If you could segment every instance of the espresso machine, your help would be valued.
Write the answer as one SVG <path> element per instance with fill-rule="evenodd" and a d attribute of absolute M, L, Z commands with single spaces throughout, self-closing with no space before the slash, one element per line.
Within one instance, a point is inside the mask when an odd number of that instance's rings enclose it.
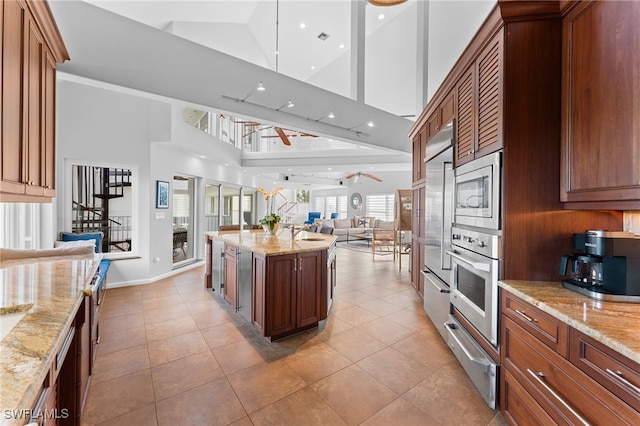
<path fill-rule="evenodd" d="M 564 278 L 561 285 L 566 288 L 598 300 L 640 303 L 640 237 L 636 236 L 630 232 L 595 230 L 589 230 L 585 233 L 573 233 L 573 248 L 575 252 L 562 257 L 559 272 Z"/>

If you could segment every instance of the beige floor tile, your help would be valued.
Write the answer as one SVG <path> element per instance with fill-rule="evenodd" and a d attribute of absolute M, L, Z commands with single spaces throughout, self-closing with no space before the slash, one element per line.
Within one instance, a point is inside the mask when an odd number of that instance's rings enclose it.
<path fill-rule="evenodd" d="M 376 299 L 376 297 L 362 292 L 358 290 L 353 290 L 353 291 L 342 293 L 337 296 L 338 298 L 346 301 L 354 305 L 360 305 L 371 301 Z"/>
<path fill-rule="evenodd" d="M 342 332 L 324 341 L 338 352 L 351 361 L 356 362 L 386 347 L 386 345 L 365 333 L 355 328 Z"/>
<path fill-rule="evenodd" d="M 172 296 L 179 296 L 179 292 L 175 289 L 174 285 L 169 283 L 165 284 L 156 283 L 154 286 L 146 285 L 141 288 L 141 297 L 143 300 L 148 299 L 158 298 Z"/>
<path fill-rule="evenodd" d="M 143 311 L 131 313 L 109 317 L 104 317 L 100 316 L 99 322 L 100 328 L 100 332 L 111 332 L 123 330 L 125 329 L 141 327 L 145 325 Z"/>
<path fill-rule="evenodd" d="M 172 319 L 190 315 L 190 313 L 187 308 L 185 304 L 179 303 L 172 306 L 165 307 L 146 310 L 144 312 L 144 316 L 145 324 L 149 325 L 153 323 L 165 321 Z"/>
<path fill-rule="evenodd" d="M 150 369 L 144 370 L 103 382 L 97 382 L 92 380 L 87 403 L 83 417 L 82 423 L 88 425 L 96 425 L 135 411 L 148 406 L 154 403 L 154 397 Z"/>
<path fill-rule="evenodd" d="M 377 314 L 381 316 L 385 316 L 399 311 L 403 309 L 403 308 L 399 306 L 383 300 L 377 299 L 372 301 L 359 305 L 360 307 Z"/>
<path fill-rule="evenodd" d="M 489 408 L 459 364 L 451 364 L 439 369 L 419 384 L 404 394 L 402 397 L 417 407 L 434 419 L 444 425 L 458 425 L 462 424 L 473 425 L 486 425 L 494 418 L 496 411 Z"/>
<path fill-rule="evenodd" d="M 359 288 L 358 291 L 373 296 L 376 300 L 390 295 L 395 293 L 394 291 L 377 285 L 370 285 L 370 286 Z M 403 290 L 406 290 L 406 286 L 402 286 Z"/>
<path fill-rule="evenodd" d="M 265 361 L 256 350 L 252 346 L 249 342 L 243 340 L 238 342 L 233 343 L 211 350 L 226 376 Z"/>
<path fill-rule="evenodd" d="M 111 380 L 118 377 L 149 368 L 150 366 L 147 345 L 143 344 L 138 346 L 117 351 L 98 356 L 95 363 L 92 376 L 92 383 L 98 383 Z"/>
<path fill-rule="evenodd" d="M 143 311 L 143 304 L 142 300 L 129 300 L 125 298 L 118 299 L 110 298 L 106 298 L 100 309 L 100 317 L 101 319 L 113 317 L 120 315 L 129 314 Z"/>
<path fill-rule="evenodd" d="M 241 419 L 247 415 L 226 378 L 222 378 L 182 393 L 170 398 L 157 402 L 156 407 L 159 426 L 192 425 L 226 425 Z"/>
<path fill-rule="evenodd" d="M 99 426 L 124 426 L 128 425 L 143 426 L 157 426 L 157 420 L 155 403 L 148 406 L 137 410 L 136 410 L 100 424 Z M 83 421 L 84 426 L 88 424 Z"/>
<path fill-rule="evenodd" d="M 438 426 L 441 424 L 402 398 L 399 398 L 378 412 L 361 424 L 363 426 L 390 426 L 394 425 L 411 426 Z"/>
<path fill-rule="evenodd" d="M 109 353 L 136 346 L 142 345 L 147 343 L 147 337 L 144 327 L 138 327 L 134 328 L 130 328 L 118 331 L 105 332 L 101 330 L 100 337 L 100 342 L 97 349 L 99 354 L 103 355 Z"/>
<path fill-rule="evenodd" d="M 149 356 L 150 364 L 153 367 L 185 357 L 209 350 L 207 344 L 199 331 L 192 332 L 160 340 L 148 342 Z"/>
<path fill-rule="evenodd" d="M 246 411 L 250 414 L 291 394 L 305 387 L 306 385 L 305 381 L 298 375 L 283 361 L 276 361 L 269 363 L 261 363 L 228 376 L 228 379 Z"/>
<path fill-rule="evenodd" d="M 223 310 L 219 309 L 212 309 L 211 311 L 207 311 L 196 313 L 191 314 L 197 325 L 201 329 L 203 329 L 219 325 L 226 323 L 232 322 L 229 314 Z"/>
<path fill-rule="evenodd" d="M 250 415 L 252 424 L 256 426 L 279 425 L 332 426 L 341 426 L 346 424 L 327 403 L 324 402 L 315 392 L 308 388 L 304 388 Z"/>
<path fill-rule="evenodd" d="M 229 322 L 223 324 L 201 330 L 202 335 L 211 349 L 212 349 L 242 340 L 244 337 L 242 333 L 238 329 L 234 323 Z"/>
<path fill-rule="evenodd" d="M 443 340 L 438 336 L 428 336 L 422 333 L 415 333 L 400 341 L 392 345 L 393 348 L 414 360 L 424 365 L 433 370 L 435 370 L 445 365 L 453 362 L 457 362 L 454 355 Z"/>
<path fill-rule="evenodd" d="M 172 295 L 153 298 L 142 299 L 143 309 L 146 311 L 156 309 L 160 309 L 175 306 L 179 304 L 183 304 L 183 299 L 178 294 Z"/>
<path fill-rule="evenodd" d="M 420 331 L 426 327 L 433 327 L 433 324 L 428 317 L 424 311 L 420 312 L 409 308 L 405 308 L 391 314 L 385 316 L 385 317 L 394 321 L 401 325 L 402 325 L 415 331 Z"/>
<path fill-rule="evenodd" d="M 373 320 L 381 316 L 377 314 L 357 306 L 352 306 L 347 308 L 336 311 L 333 315 L 337 318 L 341 320 L 354 327 L 356 327 L 365 323 Z"/>
<path fill-rule="evenodd" d="M 160 365 L 151 369 L 155 395 L 155 400 L 159 401 L 223 377 L 225 376 L 214 357 L 210 351 L 203 352 Z"/>
<path fill-rule="evenodd" d="M 160 340 L 199 330 L 191 315 L 182 316 L 159 322 L 156 322 L 146 325 L 146 332 L 148 341 L 153 341 Z"/>
<path fill-rule="evenodd" d="M 322 343 L 305 349 L 285 358 L 286 363 L 301 377 L 309 384 L 313 383 L 338 371 L 352 364 L 353 363 L 326 344 Z"/>
<path fill-rule="evenodd" d="M 397 398 L 396 394 L 355 365 L 353 365 L 309 386 L 348 424 L 356 426 L 383 408 Z"/>
<path fill-rule="evenodd" d="M 254 425 L 248 416 L 246 416 L 230 424 L 230 426 L 254 426 Z"/>
<path fill-rule="evenodd" d="M 387 318 L 380 318 L 361 325 L 357 327 L 360 330 L 388 345 L 392 344 L 409 336 L 417 332 L 405 327 Z"/>
<path fill-rule="evenodd" d="M 365 358 L 357 363 L 358 366 L 399 395 L 409 390 L 430 375 L 433 371 L 392 348 L 388 347 Z"/>

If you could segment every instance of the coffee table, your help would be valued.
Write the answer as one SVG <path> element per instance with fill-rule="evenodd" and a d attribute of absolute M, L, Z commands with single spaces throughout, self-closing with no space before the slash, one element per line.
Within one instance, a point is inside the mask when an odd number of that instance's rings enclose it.
<path fill-rule="evenodd" d="M 365 233 L 350 234 L 348 230 L 347 231 L 346 235 L 347 235 L 346 243 L 348 244 L 351 238 L 352 241 L 360 241 L 364 240 L 367 241 L 367 245 L 369 246 L 372 240 L 373 235 L 373 231 L 369 230 L 364 232 Z"/>

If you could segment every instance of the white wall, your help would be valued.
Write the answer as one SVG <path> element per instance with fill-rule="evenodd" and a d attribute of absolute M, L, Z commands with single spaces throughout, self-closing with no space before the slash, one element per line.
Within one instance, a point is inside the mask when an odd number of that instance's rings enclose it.
<path fill-rule="evenodd" d="M 239 186 L 253 187 L 263 184 L 255 177 L 243 173 L 239 165 L 240 152 L 235 148 L 181 122 L 180 108 L 164 102 L 63 80 L 58 86 L 57 162 L 58 194 L 56 205 L 55 232 L 71 229 L 71 164 L 109 165 L 131 168 L 134 172 L 134 211 L 138 219 L 133 237 L 133 258 L 112 262 L 109 273 L 110 284 L 116 286 L 121 283 L 145 283 L 154 278 L 172 272 L 172 220 L 171 209 L 155 210 L 155 180 L 172 181 L 174 173 L 195 177 L 197 192 L 202 203 L 205 181 L 223 182 Z M 202 221 L 196 225 L 196 258 L 203 258 L 203 232 L 197 232 L 205 226 Z M 209 159 L 197 158 L 192 152 L 204 153 Z M 164 218 L 156 219 L 156 212 L 164 213 Z M 155 257 L 161 258 L 159 263 L 152 262 Z"/>

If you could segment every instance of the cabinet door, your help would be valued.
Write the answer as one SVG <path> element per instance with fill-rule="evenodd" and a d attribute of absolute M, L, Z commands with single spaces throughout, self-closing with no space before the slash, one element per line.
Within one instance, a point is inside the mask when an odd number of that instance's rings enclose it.
<path fill-rule="evenodd" d="M 640 2 L 634 1 L 615 2 L 600 1 L 596 2 L 582 2 L 563 19 L 562 152 L 561 199 L 566 202 L 605 201 L 607 208 L 636 209 L 640 207 L 640 95 Z"/>
<path fill-rule="evenodd" d="M 225 246 L 224 269 L 224 277 L 225 293 L 224 298 L 233 308 L 235 310 L 237 306 L 237 259 L 236 257 L 237 251 L 236 247 L 227 245 Z"/>
<path fill-rule="evenodd" d="M 429 140 L 439 132 L 440 128 L 440 118 L 439 111 L 437 110 L 432 113 L 432 114 L 427 121 L 427 141 Z"/>
<path fill-rule="evenodd" d="M 412 179 L 414 182 L 420 180 L 422 171 L 421 170 L 421 163 L 423 160 L 420 156 L 421 143 L 420 132 L 413 138 L 413 170 Z"/>
<path fill-rule="evenodd" d="M 267 309 L 266 316 L 266 336 L 278 336 L 295 330 L 296 326 L 296 282 L 297 272 L 296 270 L 297 258 L 296 254 L 272 256 L 267 257 L 267 276 L 266 305 Z"/>
<path fill-rule="evenodd" d="M 476 133 L 475 130 L 475 104 L 476 100 L 475 91 L 475 69 L 473 64 L 461 77 L 456 85 L 455 89 L 457 101 L 457 115 L 455 149 L 456 166 L 462 164 L 473 159 Z"/>
<path fill-rule="evenodd" d="M 56 195 L 55 188 L 55 124 L 56 63 L 50 51 L 46 48 L 44 53 L 43 86 L 43 124 L 42 159 L 42 177 L 43 195 L 46 197 L 53 197 Z"/>
<path fill-rule="evenodd" d="M 23 63 L 22 59 L 24 11 L 16 1 L 4 1 L 2 4 L 3 8 L 2 61 L 2 112 L 1 145 L 0 192 L 18 194 L 24 194 L 26 177 L 24 176 L 23 159 L 24 153 L 22 120 L 23 116 L 23 102 L 22 83 Z"/>
<path fill-rule="evenodd" d="M 323 315 L 321 310 L 323 274 L 324 269 L 322 259 L 321 252 L 304 252 L 298 254 L 297 265 L 297 296 L 296 300 L 297 316 L 297 320 L 296 324 L 298 328 L 305 327 L 317 324 Z"/>
<path fill-rule="evenodd" d="M 477 130 L 476 145 L 473 150 L 475 159 L 499 149 L 503 146 L 502 140 L 503 136 L 502 125 L 502 96 L 503 38 L 501 30 L 480 54 L 476 61 L 477 87 Z"/>
<path fill-rule="evenodd" d="M 440 119 L 441 127 L 445 125 L 451 121 L 455 116 L 455 111 L 454 92 L 450 90 L 450 93 L 444 98 L 439 107 Z"/>

